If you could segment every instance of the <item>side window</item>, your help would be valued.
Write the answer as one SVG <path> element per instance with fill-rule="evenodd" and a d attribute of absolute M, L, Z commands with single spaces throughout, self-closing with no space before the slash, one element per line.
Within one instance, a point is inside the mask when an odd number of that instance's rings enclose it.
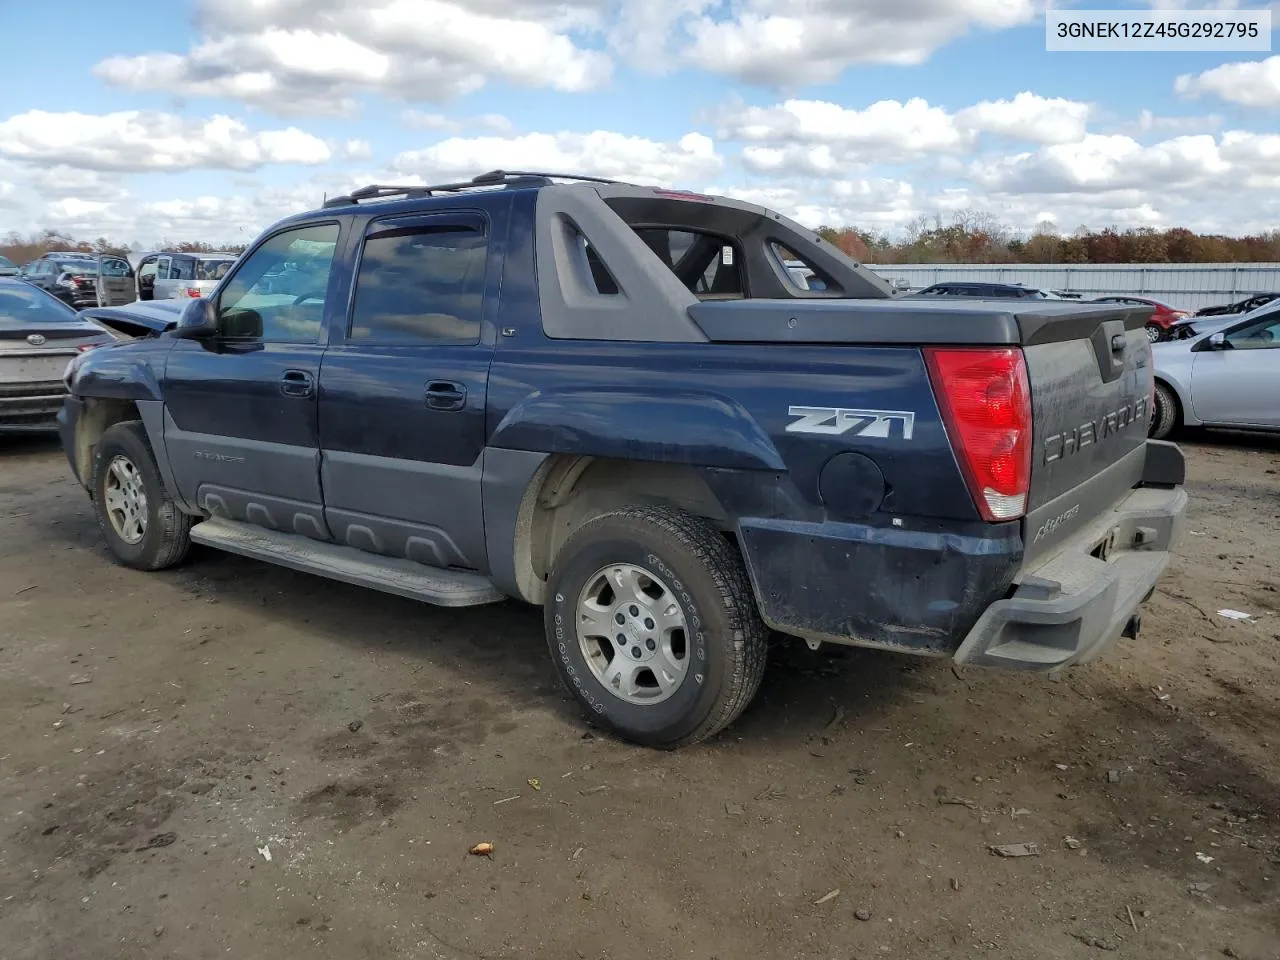
<path fill-rule="evenodd" d="M 1265 319 L 1257 321 L 1225 335 L 1225 340 L 1232 349 L 1274 349 L 1280 346 L 1280 314 L 1269 314 Z"/>
<path fill-rule="evenodd" d="M 166 257 L 161 257 L 156 262 L 156 279 L 163 280 L 169 278 L 170 262 L 170 258 Z"/>
<path fill-rule="evenodd" d="M 349 330 L 349 340 L 385 343 L 479 342 L 486 266 L 487 242 L 480 228 L 457 223 L 426 227 L 418 225 L 395 228 L 393 220 L 378 224 L 366 238 L 357 278 Z"/>
<path fill-rule="evenodd" d="M 195 280 L 194 259 L 183 257 L 176 257 L 171 261 L 170 268 L 169 278 L 179 280 Z"/>
<path fill-rule="evenodd" d="M 716 235 L 662 227 L 640 227 L 635 231 L 691 292 L 704 299 L 738 299 L 746 296 L 742 279 L 740 251 L 730 239 Z"/>
<path fill-rule="evenodd" d="M 770 253 L 782 267 L 784 273 L 792 285 L 801 290 L 812 291 L 827 291 L 838 292 L 839 289 L 831 278 L 811 263 L 776 241 L 769 241 L 767 246 Z"/>
<path fill-rule="evenodd" d="M 319 340 L 331 267 L 339 234 L 338 223 L 323 223 L 284 231 L 270 237 L 242 261 L 221 292 L 216 306 L 221 336 L 232 339 L 311 343 Z"/>
<path fill-rule="evenodd" d="M 154 279 L 157 273 L 157 261 L 150 261 L 142 264 L 139 268 L 137 273 L 138 279 L 150 278 Z"/>
<path fill-rule="evenodd" d="M 130 269 L 128 263 L 123 260 L 115 258 L 107 258 L 102 261 L 102 272 L 104 276 L 111 277 L 126 277 L 130 276 Z"/>

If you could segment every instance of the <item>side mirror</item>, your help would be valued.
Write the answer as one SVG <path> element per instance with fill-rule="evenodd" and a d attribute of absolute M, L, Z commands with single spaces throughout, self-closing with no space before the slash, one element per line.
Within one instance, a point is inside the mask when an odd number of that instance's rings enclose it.
<path fill-rule="evenodd" d="M 1229 346 L 1226 341 L 1224 332 L 1215 332 L 1207 337 L 1203 338 L 1192 347 L 1192 352 L 1203 352 L 1224 350 Z"/>
<path fill-rule="evenodd" d="M 211 338 L 218 333 L 217 316 L 211 301 L 204 298 L 197 298 L 189 301 L 183 309 L 172 334 L 177 338 L 198 340 Z"/>

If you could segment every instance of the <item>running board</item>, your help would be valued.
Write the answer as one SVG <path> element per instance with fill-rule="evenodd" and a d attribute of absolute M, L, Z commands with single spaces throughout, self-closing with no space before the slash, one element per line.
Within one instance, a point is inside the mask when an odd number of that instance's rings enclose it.
<path fill-rule="evenodd" d="M 190 531 L 192 541 L 225 551 L 360 586 L 445 607 L 477 606 L 501 601 L 506 598 L 484 577 L 473 573 L 426 566 L 409 560 L 377 556 L 349 547 L 270 530 L 253 524 L 212 517 L 197 524 Z"/>

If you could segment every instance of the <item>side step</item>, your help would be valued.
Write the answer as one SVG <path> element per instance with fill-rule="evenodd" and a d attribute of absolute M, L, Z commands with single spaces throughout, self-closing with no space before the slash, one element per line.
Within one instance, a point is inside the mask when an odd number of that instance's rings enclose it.
<path fill-rule="evenodd" d="M 247 557 L 404 597 L 446 607 L 474 606 L 502 601 L 506 598 L 485 578 L 477 574 L 426 566 L 409 560 L 376 556 L 350 547 L 314 540 L 300 535 L 281 533 L 243 522 L 211 517 L 191 528 L 190 537 L 195 542 Z"/>

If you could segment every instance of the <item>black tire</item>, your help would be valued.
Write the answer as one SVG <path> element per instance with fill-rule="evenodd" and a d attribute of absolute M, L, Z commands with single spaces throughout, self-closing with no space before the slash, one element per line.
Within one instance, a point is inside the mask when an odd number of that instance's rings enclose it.
<path fill-rule="evenodd" d="M 563 683 L 595 722 L 622 738 L 646 746 L 672 749 L 708 739 L 733 722 L 755 696 L 765 669 L 768 632 L 759 615 L 743 560 L 733 545 L 706 521 L 672 508 L 632 506 L 591 519 L 572 535 L 557 556 L 549 585 L 544 621 L 552 660 Z M 667 585 L 679 603 L 688 626 L 685 638 L 686 672 L 682 681 L 668 699 L 652 704 L 634 704 L 613 693 L 594 673 L 582 651 L 577 632 L 578 602 L 589 581 L 610 564 L 627 564 L 651 573 Z"/>
<path fill-rule="evenodd" d="M 90 488 L 98 524 L 111 551 L 122 564 L 139 570 L 154 571 L 174 566 L 184 559 L 190 547 L 189 533 L 195 519 L 180 510 L 165 487 L 141 421 L 128 421 L 113 425 L 104 432 L 95 450 Z M 144 532 L 138 542 L 130 543 L 117 531 L 109 515 L 105 492 L 110 466 L 117 457 L 123 457 L 137 469 L 145 492 L 146 503 Z"/>
<path fill-rule="evenodd" d="M 1155 343 L 1160 341 L 1164 335 L 1164 330 L 1156 324 L 1148 324 L 1145 329 L 1149 343 Z"/>
<path fill-rule="evenodd" d="M 1151 418 L 1151 425 L 1148 436 L 1153 439 L 1166 439 L 1178 425 L 1180 418 L 1180 411 L 1176 395 L 1170 387 L 1158 380 L 1155 385 L 1155 400 Z"/>

